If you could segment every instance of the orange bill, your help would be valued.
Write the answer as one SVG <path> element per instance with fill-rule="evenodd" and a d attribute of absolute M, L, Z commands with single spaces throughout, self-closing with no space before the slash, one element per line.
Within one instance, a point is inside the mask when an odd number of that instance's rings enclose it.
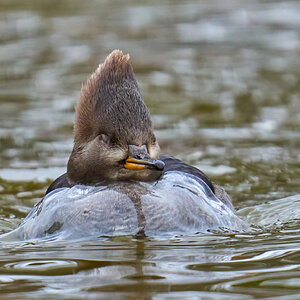
<path fill-rule="evenodd" d="M 147 164 L 148 165 L 150 165 L 149 162 L 141 160 L 138 160 L 131 157 L 129 157 L 126 161 L 124 165 L 125 168 L 133 170 L 144 170 L 148 168 Z"/>

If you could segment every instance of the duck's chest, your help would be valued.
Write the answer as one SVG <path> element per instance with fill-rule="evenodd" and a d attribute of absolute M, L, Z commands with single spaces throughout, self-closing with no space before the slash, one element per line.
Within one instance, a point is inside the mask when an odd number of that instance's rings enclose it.
<path fill-rule="evenodd" d="M 126 235 L 136 234 L 149 236 L 171 234 L 178 234 L 204 232 L 226 228 L 232 230 L 241 230 L 244 224 L 231 209 L 222 203 L 201 180 L 180 172 L 167 172 L 159 181 L 152 183 L 131 183 L 125 182 L 117 183 L 106 186 L 91 187 L 83 186 L 75 186 L 71 188 L 64 188 L 56 190 L 47 195 L 40 204 L 36 206 L 15 231 L 18 236 L 23 239 L 42 237 L 55 234 L 64 239 L 97 236 Z"/>

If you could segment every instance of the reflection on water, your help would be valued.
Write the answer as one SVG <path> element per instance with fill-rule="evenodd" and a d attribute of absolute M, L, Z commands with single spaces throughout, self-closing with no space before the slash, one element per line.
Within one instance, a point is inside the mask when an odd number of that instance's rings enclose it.
<path fill-rule="evenodd" d="M 0 193 L 1 207 L 0 232 L 6 232 L 15 227 L 41 197 L 50 181 L 64 171 L 72 145 L 73 106 L 78 98 L 81 84 L 111 50 L 117 48 L 130 53 L 145 100 L 150 109 L 162 150 L 202 169 L 230 193 L 241 216 L 257 227 L 257 233 L 238 235 L 177 237 L 173 239 L 138 241 L 128 238 L 60 244 L 49 241 L 1 244 L 0 292 L 15 298 L 70 298 L 89 297 L 98 299 L 135 297 L 140 298 L 180 298 L 207 297 L 224 299 L 285 296 L 289 299 L 299 293 L 299 228 L 300 130 L 300 58 L 300 5 L 298 1 L 194 1 L 125 1 L 52 1 L 0 1 Z"/>
<path fill-rule="evenodd" d="M 40 242 L 22 245 L 6 244 L 6 248 L 2 247 L 1 253 L 7 260 L 1 264 L 1 292 L 15 292 L 14 284 L 18 286 L 19 295 L 25 295 L 30 298 L 38 298 L 46 293 L 50 297 L 62 297 L 77 298 L 79 292 L 81 297 L 109 298 L 113 295 L 119 298 L 135 294 L 137 298 L 157 297 L 164 298 L 170 292 L 175 296 L 184 298 L 194 296 L 200 297 L 205 295 L 213 298 L 230 299 L 252 298 L 248 295 L 257 297 L 296 294 L 299 287 L 299 246 L 295 241 L 296 235 L 288 231 L 279 233 L 263 233 L 256 235 L 216 236 L 197 236 L 177 238 L 165 240 L 135 240 L 128 238 L 118 238 L 90 243 L 86 242 L 66 243 Z"/>

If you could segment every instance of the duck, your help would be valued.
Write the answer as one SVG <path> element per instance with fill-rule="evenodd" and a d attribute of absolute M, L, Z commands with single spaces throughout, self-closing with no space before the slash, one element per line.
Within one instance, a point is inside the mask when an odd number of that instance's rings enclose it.
<path fill-rule="evenodd" d="M 245 222 L 238 217 L 230 199 L 224 188 L 213 182 L 199 169 L 169 155 L 161 153 L 160 147 L 154 131 L 149 111 L 143 99 L 128 55 L 119 50 L 113 50 L 86 81 L 81 90 L 80 97 L 76 108 L 74 126 L 74 145 L 67 164 L 67 172 L 59 177 L 49 186 L 43 199 L 37 203 L 20 225 L 8 234 L 19 239 L 55 238 L 62 239 L 94 238 L 123 235 L 131 235 L 137 237 L 194 234 L 221 231 L 239 231 L 247 228 Z"/>

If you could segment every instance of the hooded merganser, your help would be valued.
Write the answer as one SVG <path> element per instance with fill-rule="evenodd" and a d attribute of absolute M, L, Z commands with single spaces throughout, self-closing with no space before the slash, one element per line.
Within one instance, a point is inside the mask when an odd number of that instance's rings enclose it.
<path fill-rule="evenodd" d="M 240 230 L 246 228 L 245 223 L 236 215 L 230 199 L 225 190 L 213 182 L 200 170 L 170 156 L 162 154 L 154 133 L 149 112 L 142 98 L 128 55 L 124 55 L 120 50 L 114 50 L 96 70 L 82 88 L 79 102 L 77 106 L 74 127 L 74 147 L 69 159 L 66 173 L 59 177 L 49 186 L 45 196 L 33 209 L 18 228 L 11 232 L 20 238 L 27 239 L 56 235 L 63 239 L 97 236 L 129 234 L 143 236 L 205 232 L 215 230 Z"/>

